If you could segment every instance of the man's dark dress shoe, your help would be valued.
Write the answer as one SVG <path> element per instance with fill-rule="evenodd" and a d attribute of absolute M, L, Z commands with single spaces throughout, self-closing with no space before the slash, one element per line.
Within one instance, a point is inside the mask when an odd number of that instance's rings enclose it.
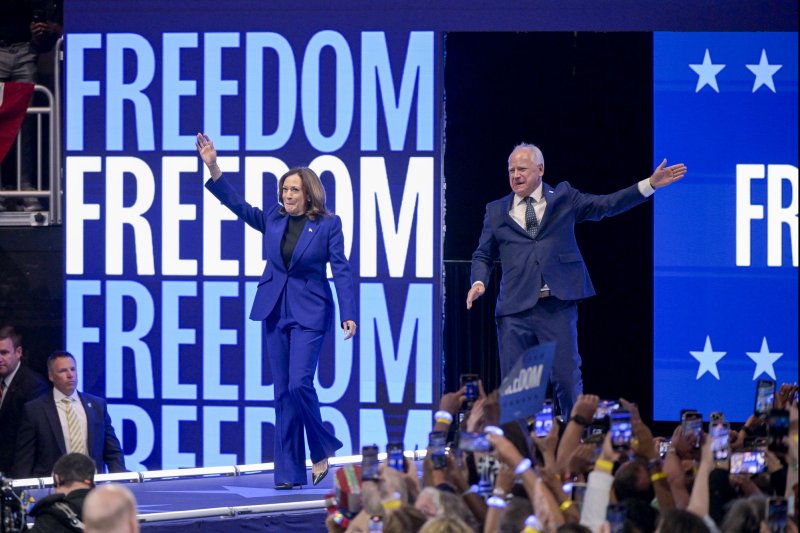
<path fill-rule="evenodd" d="M 302 486 L 302 484 L 300 483 L 296 483 L 284 482 L 282 483 L 276 483 L 275 485 L 275 489 L 278 490 L 291 490 L 292 488 Z"/>

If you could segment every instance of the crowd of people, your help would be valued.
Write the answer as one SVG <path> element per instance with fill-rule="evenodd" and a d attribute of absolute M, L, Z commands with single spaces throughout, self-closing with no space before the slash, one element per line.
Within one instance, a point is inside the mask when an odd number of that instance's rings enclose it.
<path fill-rule="evenodd" d="M 430 446 L 419 473 L 416 462 L 406 457 L 401 465 L 380 464 L 377 476 L 365 475 L 370 465 L 346 465 L 334 475 L 334 491 L 327 496 L 329 532 L 520 532 L 721 532 L 728 533 L 797 531 L 798 426 L 797 385 L 782 385 L 774 395 L 773 413 L 788 413 L 788 428 L 771 415 L 753 415 L 737 430 L 731 429 L 722 412 L 714 412 L 711 424 L 726 428 L 722 444 L 697 424 L 680 423 L 669 438 L 655 437 L 640 415 L 636 405 L 623 399 L 607 402 L 591 394 L 579 395 L 568 418 L 555 417 L 547 434 L 536 436 L 535 419 L 500 424 L 500 410 L 497 394 L 483 394 L 469 406 L 464 399 L 465 389 L 443 395 L 432 432 L 449 432 L 450 445 L 443 461 L 432 457 L 436 453 Z M 628 428 L 621 436 L 609 429 L 608 417 L 625 412 Z M 745 464 L 745 473 L 737 468 L 742 451 L 764 460 Z M 483 437 L 485 446 L 475 446 L 475 433 Z"/>

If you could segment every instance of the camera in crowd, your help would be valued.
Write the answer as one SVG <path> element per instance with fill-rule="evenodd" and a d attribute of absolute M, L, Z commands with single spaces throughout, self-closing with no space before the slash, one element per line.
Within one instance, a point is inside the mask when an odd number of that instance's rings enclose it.
<path fill-rule="evenodd" d="M 26 511 L 23 496 L 15 492 L 11 484 L 11 480 L 6 478 L 0 472 L 0 530 L 4 533 L 14 533 L 26 530 Z"/>

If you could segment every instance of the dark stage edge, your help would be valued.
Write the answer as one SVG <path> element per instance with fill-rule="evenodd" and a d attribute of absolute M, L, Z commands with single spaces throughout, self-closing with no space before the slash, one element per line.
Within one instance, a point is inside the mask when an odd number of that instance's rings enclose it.
<path fill-rule="evenodd" d="M 273 473 L 158 480 L 124 484 L 135 494 L 142 529 L 155 532 L 162 530 L 169 531 L 226 532 L 237 531 L 289 531 L 327 531 L 324 525 L 326 514 L 324 506 L 325 495 L 333 491 L 333 475 L 339 466 L 332 466 L 328 475 L 316 488 L 310 483 L 310 469 L 306 486 L 289 490 L 274 490 Z M 213 508 L 218 511 L 208 516 L 181 519 L 182 512 L 194 512 Z M 51 493 L 51 488 L 25 491 L 37 500 Z M 159 513 L 178 513 L 167 519 Z M 269 506 L 252 509 L 246 508 L 265 505 Z M 291 508 L 299 506 L 305 508 L 297 510 Z"/>

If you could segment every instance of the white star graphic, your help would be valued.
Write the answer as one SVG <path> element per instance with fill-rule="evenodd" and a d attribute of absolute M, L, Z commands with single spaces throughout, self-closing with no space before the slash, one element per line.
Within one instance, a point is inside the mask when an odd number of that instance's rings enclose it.
<path fill-rule="evenodd" d="M 782 65 L 774 64 L 769 64 L 765 49 L 762 49 L 761 57 L 759 64 L 747 64 L 746 67 L 756 76 L 755 79 L 752 91 L 753 93 L 763 85 L 765 85 L 775 93 L 776 91 L 773 79 L 773 75 L 782 68 Z"/>
<path fill-rule="evenodd" d="M 725 356 L 727 352 L 717 352 L 713 351 L 710 340 L 710 336 L 707 336 L 703 351 L 690 351 L 689 353 L 700 363 L 696 377 L 698 379 L 707 372 L 712 374 L 716 379 L 720 379 L 716 364 L 720 360 Z"/>
<path fill-rule="evenodd" d="M 719 90 L 716 79 L 716 75 L 727 65 L 721 64 L 712 64 L 710 57 L 709 50 L 706 49 L 702 64 L 690 64 L 689 67 L 699 75 L 695 93 L 699 92 L 705 85 L 709 85 L 714 90 L 719 93 Z"/>
<path fill-rule="evenodd" d="M 769 350 L 766 337 L 763 337 L 761 348 L 759 352 L 746 352 L 749 358 L 751 358 L 756 364 L 756 368 L 753 375 L 753 380 L 755 380 L 763 373 L 767 374 L 774 380 L 776 380 L 776 376 L 773 365 L 784 353 L 771 353 Z"/>

